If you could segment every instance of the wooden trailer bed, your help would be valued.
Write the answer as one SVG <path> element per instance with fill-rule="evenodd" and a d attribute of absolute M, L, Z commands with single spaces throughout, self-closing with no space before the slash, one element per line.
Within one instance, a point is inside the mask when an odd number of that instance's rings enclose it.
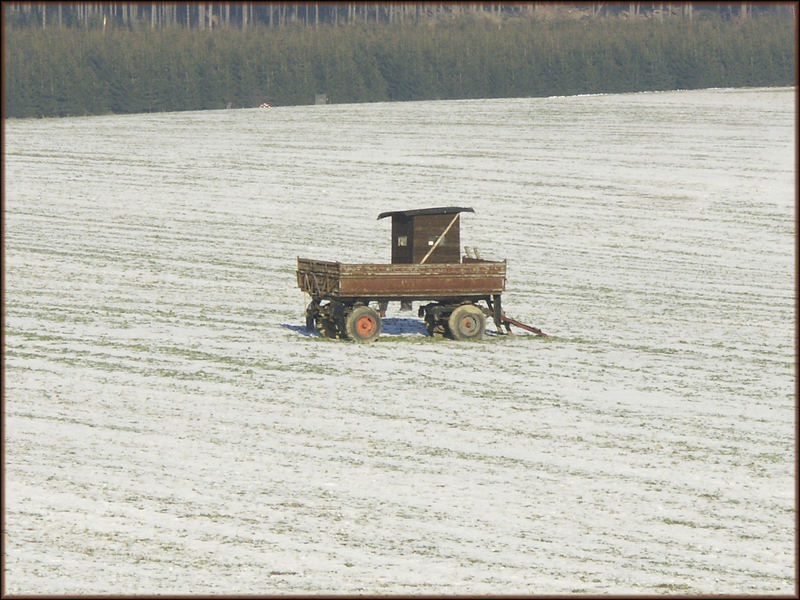
<path fill-rule="evenodd" d="M 318 302 L 323 299 L 414 300 L 434 300 L 442 298 L 456 298 L 485 297 L 501 294 L 505 288 L 506 276 L 506 261 L 495 261 L 468 259 L 462 263 L 408 264 L 353 264 L 298 258 L 297 279 L 299 288 Z"/>

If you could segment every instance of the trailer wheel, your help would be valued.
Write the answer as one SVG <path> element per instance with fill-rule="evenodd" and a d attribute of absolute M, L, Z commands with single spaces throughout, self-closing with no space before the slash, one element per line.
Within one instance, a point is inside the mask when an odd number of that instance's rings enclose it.
<path fill-rule="evenodd" d="M 345 327 L 347 336 L 352 340 L 358 342 L 372 342 L 380 335 L 382 328 L 382 322 L 380 316 L 377 311 L 368 306 L 356 306 L 347 316 L 345 320 Z"/>
<path fill-rule="evenodd" d="M 478 306 L 471 304 L 464 304 L 456 308 L 451 314 L 448 320 L 448 324 L 452 337 L 456 340 L 477 340 L 482 338 L 485 330 L 486 320 L 482 310 Z"/>
<path fill-rule="evenodd" d="M 446 334 L 447 328 L 446 319 L 442 318 L 437 318 L 433 315 L 427 315 L 425 318 L 425 325 L 428 335 L 432 337 L 441 337 Z"/>
<path fill-rule="evenodd" d="M 337 333 L 335 324 L 332 320 L 322 317 L 318 317 L 316 321 L 316 327 L 318 332 L 322 337 L 331 338 L 335 338 Z"/>
<path fill-rule="evenodd" d="M 424 321 L 426 330 L 429 336 L 434 336 L 436 328 L 436 321 L 432 318 L 426 317 Z"/>
<path fill-rule="evenodd" d="M 312 332 L 316 329 L 315 322 L 319 316 L 319 303 L 314 300 L 313 299 L 306 309 L 305 313 L 306 319 L 306 329 L 308 332 Z"/>

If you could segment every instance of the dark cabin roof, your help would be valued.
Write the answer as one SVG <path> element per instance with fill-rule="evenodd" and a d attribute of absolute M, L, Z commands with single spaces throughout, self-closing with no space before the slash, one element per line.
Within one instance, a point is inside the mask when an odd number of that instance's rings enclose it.
<path fill-rule="evenodd" d="M 398 211 L 383 212 L 376 218 L 381 219 L 389 216 L 393 216 L 397 215 L 405 217 L 412 217 L 420 215 L 426 215 L 449 214 L 463 212 L 474 212 L 473 208 L 461 207 L 440 207 L 436 208 L 432 208 Z"/>

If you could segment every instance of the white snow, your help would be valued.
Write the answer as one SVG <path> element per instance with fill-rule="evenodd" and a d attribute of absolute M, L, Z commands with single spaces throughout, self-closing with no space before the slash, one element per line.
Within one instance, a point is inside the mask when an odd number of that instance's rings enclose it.
<path fill-rule="evenodd" d="M 795 88 L 761 88 L 548 98 L 318 106 L 5 122 L 5 415 L 5 592 L 12 594 L 570 594 L 795 594 Z M 391 304 L 382 337 L 371 346 L 323 339 L 304 332 L 305 299 L 295 283 L 296 256 L 348 262 L 389 262 L 389 223 L 375 219 L 383 211 L 451 205 L 474 207 L 462 221 L 462 243 L 508 263 L 507 314 L 541 328 L 552 337 L 489 335 L 477 344 L 432 340 L 416 315 Z"/>

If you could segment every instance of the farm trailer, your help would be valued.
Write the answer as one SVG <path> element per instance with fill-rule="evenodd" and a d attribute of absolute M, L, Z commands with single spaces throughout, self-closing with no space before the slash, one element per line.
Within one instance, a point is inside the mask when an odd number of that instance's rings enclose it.
<path fill-rule="evenodd" d="M 458 225 L 460 212 L 475 212 L 470 208 L 443 207 L 383 213 L 377 218 L 392 217 L 392 264 L 352 264 L 303 258 L 297 258 L 297 280 L 299 288 L 312 298 L 306 309 L 306 326 L 309 331 L 316 329 L 323 336 L 366 342 L 374 341 L 381 334 L 383 317 L 389 301 L 401 301 L 401 307 L 409 307 L 413 301 L 428 303 L 419 307 L 418 314 L 424 321 L 428 335 L 446 335 L 458 340 L 479 339 L 484 335 L 487 317 L 492 318 L 499 333 L 511 333 L 511 324 L 544 336 L 544 332 L 506 317 L 502 309 L 501 297 L 506 281 L 506 262 L 481 259 L 474 250 L 475 256 L 460 256 L 460 234 Z M 369 305 L 377 302 L 380 312 Z"/>

